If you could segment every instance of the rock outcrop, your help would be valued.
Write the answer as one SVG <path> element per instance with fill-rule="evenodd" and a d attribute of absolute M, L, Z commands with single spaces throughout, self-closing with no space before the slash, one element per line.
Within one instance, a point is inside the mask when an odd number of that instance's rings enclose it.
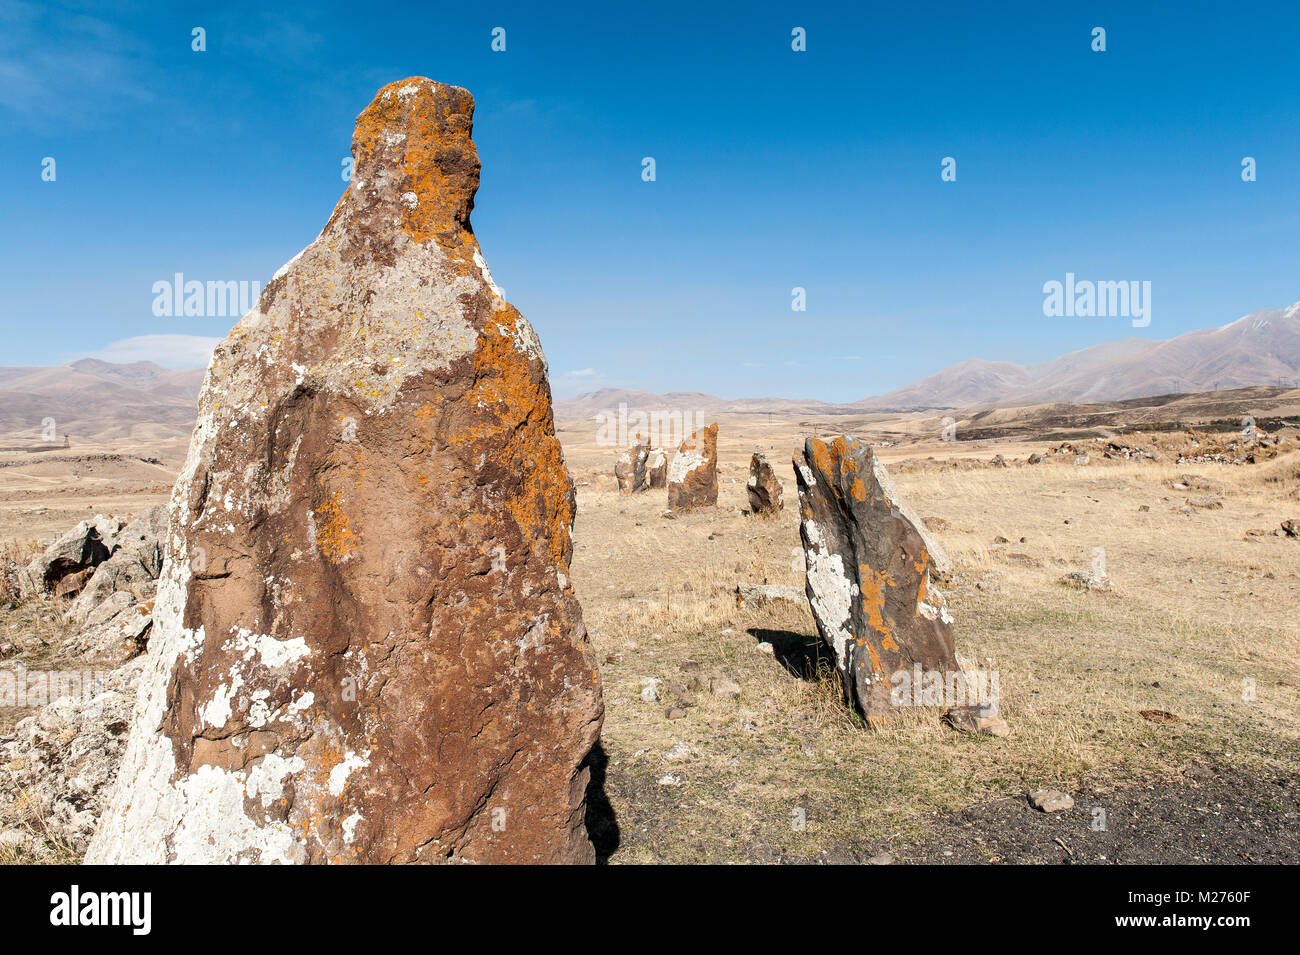
<path fill-rule="evenodd" d="M 804 590 L 794 586 L 788 585 L 741 582 L 736 587 L 736 604 L 738 608 L 746 606 L 758 608 L 782 602 L 794 604 L 804 604 L 807 598 Z"/>
<path fill-rule="evenodd" d="M 117 592 L 130 592 L 138 599 L 150 599 L 161 571 L 162 559 L 162 541 L 166 537 L 168 513 L 165 505 L 157 505 L 114 535 L 111 555 L 95 567 L 93 573 L 64 616 L 72 625 L 81 626 L 94 610 Z"/>
<path fill-rule="evenodd" d="M 755 451 L 751 459 L 747 488 L 748 497 L 751 510 L 755 515 L 772 515 L 781 511 L 783 504 L 783 488 L 771 464 L 760 451 Z"/>
<path fill-rule="evenodd" d="M 668 455 L 663 449 L 650 449 L 646 465 L 646 482 L 649 489 L 663 488 L 667 487 L 668 463 Z"/>
<path fill-rule="evenodd" d="M 554 431 L 545 357 L 533 329 L 493 282 L 469 223 L 480 167 L 471 137 L 473 98 L 464 90 L 415 77 L 385 87 L 359 117 L 353 141 L 354 177 L 319 237 L 280 270 L 214 354 L 200 398 L 197 428 L 170 503 L 170 526 L 144 675 L 119 782 L 86 861 L 216 863 L 587 862 L 595 856 L 584 826 L 588 763 L 603 715 L 599 676 L 569 575 L 575 496 Z"/>
<path fill-rule="evenodd" d="M 111 672 L 65 672 L 62 676 L 77 682 L 74 693 L 57 697 L 32 715 L 18 722 L 10 734 L 0 738 L 0 817 L 6 818 L 8 827 L 0 832 L 0 838 L 34 859 L 65 851 L 85 853 L 118 773 L 118 768 L 126 741 L 142 660 Z M 28 677 L 24 668 L 16 672 L 25 683 Z"/>
<path fill-rule="evenodd" d="M 671 460 L 667 477 L 668 507 L 675 511 L 683 511 L 716 504 L 718 492 L 716 465 L 718 427 L 715 423 L 684 440 Z"/>
<path fill-rule="evenodd" d="M 86 583 L 97 566 L 109 558 L 116 536 L 122 525 L 118 520 L 98 515 L 92 519 L 82 521 L 52 544 L 18 573 L 18 581 L 21 595 L 25 598 L 43 593 L 54 593 L 61 596 L 74 596 Z"/>
<path fill-rule="evenodd" d="M 647 443 L 639 440 L 622 453 L 616 463 L 614 470 L 620 493 L 627 495 L 646 489 L 647 484 L 647 464 L 650 450 Z"/>
<path fill-rule="evenodd" d="M 900 672 L 938 672 L 940 680 L 959 672 L 949 614 L 942 596 L 935 586 L 935 576 L 949 572 L 948 558 L 901 499 L 870 446 L 846 435 L 827 443 L 808 437 L 804 452 L 794 458 L 807 572 L 806 590 L 820 634 L 835 655 L 846 698 L 871 721 L 897 712 L 891 693 Z"/>

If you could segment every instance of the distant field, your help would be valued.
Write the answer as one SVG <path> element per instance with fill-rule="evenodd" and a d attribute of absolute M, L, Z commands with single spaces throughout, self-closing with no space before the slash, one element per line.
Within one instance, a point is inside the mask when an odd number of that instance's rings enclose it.
<path fill-rule="evenodd" d="M 1055 455 L 1034 466 L 1022 462 L 1052 443 L 1032 436 L 972 441 L 941 441 L 942 415 L 823 417 L 748 414 L 721 417 L 718 507 L 668 520 L 662 489 L 622 497 L 611 473 L 617 449 L 598 444 L 593 421 L 561 422 L 559 432 L 579 494 L 572 575 L 601 665 L 605 702 L 601 852 L 615 862 L 834 860 L 889 852 L 898 859 L 994 861 L 1062 855 L 1054 839 L 1075 825 L 1069 848 L 1084 861 L 1176 858 L 1130 831 L 1159 798 L 1192 808 L 1241 795 L 1264 820 L 1286 820 L 1291 842 L 1270 836 L 1273 851 L 1295 862 L 1294 783 L 1300 776 L 1300 635 L 1293 612 L 1300 597 L 1300 541 L 1272 535 L 1283 519 L 1300 516 L 1300 450 L 1257 465 L 1174 464 L 1181 434 L 1164 430 L 1161 461 L 1105 460 L 1100 453 Z M 941 724 L 938 710 L 919 710 L 880 732 L 863 729 L 840 703 L 805 603 L 738 609 L 734 592 L 739 581 L 804 585 L 791 457 L 806 435 L 846 431 L 892 444 L 878 450 L 910 505 L 933 524 L 957 567 L 945 590 L 956 624 L 958 650 L 977 666 L 998 671 L 1009 738 L 960 735 Z M 0 542 L 31 547 L 94 512 L 136 514 L 166 497 L 186 448 L 178 439 L 27 456 L 0 453 Z M 745 515 L 748 462 L 753 448 L 766 450 L 785 483 L 786 510 L 770 521 Z M 1026 789 L 1066 788 L 1081 802 L 1069 822 L 1044 822 L 1023 803 Z M 1088 568 L 1100 548 L 1115 587 L 1106 594 L 1063 587 L 1063 574 Z M 1259 841 L 1234 842 L 1207 815 L 1204 859 L 1235 862 Z M 1024 847 L 995 846 L 955 820 L 997 811 L 987 828 L 1024 833 Z M 21 611 L 0 611 L 0 629 L 58 625 Z M 1094 833 L 1085 824 L 1093 808 L 1117 814 L 1111 830 Z M 735 700 L 712 696 L 709 681 L 725 677 L 741 685 Z M 659 701 L 640 700 L 645 679 L 659 679 Z M 1270 816 L 1270 794 L 1278 779 L 1292 781 Z M 1175 488 L 1188 473 L 1204 480 L 1207 491 Z M 1203 410 L 1207 420 L 1238 414 L 1232 404 Z M 1168 711 L 1177 722 L 1151 723 L 1140 710 Z M 1293 415 L 1294 405 L 1276 401 L 1266 413 Z M 1218 507 L 1189 506 L 1203 496 L 1216 498 Z M 676 703 L 688 703 L 680 719 L 666 716 Z M 1010 466 L 987 466 L 996 454 Z"/>

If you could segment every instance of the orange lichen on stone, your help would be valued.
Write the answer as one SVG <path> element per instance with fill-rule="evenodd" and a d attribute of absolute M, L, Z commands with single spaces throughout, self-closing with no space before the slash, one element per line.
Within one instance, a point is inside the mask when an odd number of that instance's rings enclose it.
<path fill-rule="evenodd" d="M 317 528 L 317 544 L 323 556 L 336 563 L 347 559 L 355 551 L 356 541 L 354 533 L 350 530 L 348 518 L 342 507 L 339 492 L 334 492 L 329 500 L 316 509 L 315 513 L 319 520 Z"/>
<path fill-rule="evenodd" d="M 810 440 L 814 463 L 816 467 L 821 473 L 830 474 L 832 469 L 832 460 L 830 451 L 826 444 L 820 440 L 815 438 Z"/>
<path fill-rule="evenodd" d="M 879 656 L 876 650 L 868 641 L 866 647 L 872 663 L 872 670 L 879 676 L 884 677 L 884 669 Z"/>
<path fill-rule="evenodd" d="M 886 588 L 895 582 L 883 571 L 877 572 L 867 565 L 861 563 L 859 570 L 863 612 L 867 615 L 869 626 L 874 630 L 887 636 L 892 635 L 893 621 L 886 618 L 884 613 Z"/>
<path fill-rule="evenodd" d="M 465 232 L 479 180 L 480 163 L 471 137 L 474 99 L 466 89 L 434 83 L 424 77 L 411 77 L 385 86 L 358 119 L 353 139 L 354 177 L 367 178 L 373 165 L 391 165 L 394 158 L 387 151 L 397 151 L 404 176 L 399 186 L 403 194 L 414 194 L 415 202 L 400 205 L 401 230 L 418 243 L 436 238 L 445 246 L 456 246 Z M 404 138 L 397 140 L 395 130 L 405 130 Z"/>
<path fill-rule="evenodd" d="M 569 551 L 569 531 L 573 518 L 570 484 L 559 441 L 554 434 L 545 379 L 537 374 L 530 357 L 515 346 L 518 312 L 510 306 L 494 313 L 483 329 L 473 360 L 476 372 L 474 384 L 462 401 L 469 407 L 485 406 L 477 421 L 447 439 L 449 444 L 463 448 L 486 442 L 503 442 L 519 473 L 532 473 L 533 477 L 505 501 L 507 508 L 526 539 L 547 541 L 552 563 L 557 567 L 567 567 Z"/>

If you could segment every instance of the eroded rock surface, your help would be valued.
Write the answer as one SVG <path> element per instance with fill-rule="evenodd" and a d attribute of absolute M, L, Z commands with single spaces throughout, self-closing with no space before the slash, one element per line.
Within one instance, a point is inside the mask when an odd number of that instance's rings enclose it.
<path fill-rule="evenodd" d="M 569 577 L 574 494 L 554 431 L 546 364 L 537 336 L 493 282 L 468 223 L 480 170 L 471 136 L 473 100 L 467 91 L 416 77 L 385 87 L 359 117 L 353 141 L 354 176 L 320 236 L 276 274 L 253 309 L 216 350 L 204 385 L 191 449 L 170 501 L 170 527 L 140 696 L 118 786 L 87 858 L 93 862 L 584 862 L 595 856 L 583 823 L 588 758 L 601 728 L 602 704 L 596 666 Z"/>
<path fill-rule="evenodd" d="M 95 567 L 93 573 L 65 614 L 66 619 L 75 625 L 82 625 L 96 608 L 117 592 L 129 592 L 138 600 L 152 599 L 155 582 L 161 573 L 162 557 L 162 542 L 166 535 L 168 515 L 166 505 L 157 505 L 124 527 L 113 537 L 111 555 Z"/>
<path fill-rule="evenodd" d="M 751 510 L 755 515 L 770 515 L 778 513 L 783 505 L 783 488 L 771 464 L 762 452 L 756 451 L 752 455 L 747 484 L 747 492 Z"/>
<path fill-rule="evenodd" d="M 55 593 L 61 596 L 74 596 L 88 581 L 95 568 L 109 558 L 116 535 L 122 526 L 120 521 L 98 515 L 94 518 L 81 522 L 53 543 L 19 572 L 18 579 L 21 594 L 24 598 L 46 592 Z"/>
<path fill-rule="evenodd" d="M 639 440 L 621 454 L 615 465 L 614 472 L 621 493 L 627 495 L 643 490 L 647 487 L 647 465 L 650 451 L 648 443 Z"/>
<path fill-rule="evenodd" d="M 947 676 L 961 671 L 955 656 L 950 616 L 941 593 L 935 588 L 935 576 L 949 572 L 947 556 L 899 497 L 884 467 L 875 457 L 870 446 L 846 435 L 828 443 L 808 437 L 804 452 L 794 458 L 807 572 L 806 590 L 820 634 L 835 655 L 846 696 L 869 720 L 888 716 L 897 711 L 890 694 L 899 671 L 913 672 L 915 666 Z"/>
<path fill-rule="evenodd" d="M 667 476 L 668 505 L 672 510 L 683 511 L 716 504 L 718 492 L 716 465 L 718 427 L 715 423 L 684 440 L 672 458 Z"/>
<path fill-rule="evenodd" d="M 117 775 L 119 763 L 124 750 L 142 661 L 136 661 L 113 672 L 71 671 L 61 674 L 69 694 L 60 696 L 17 724 L 9 735 L 0 738 L 0 813 L 9 825 L 0 834 L 31 856 L 38 857 L 61 851 L 84 854 Z M 26 683 L 28 676 L 22 667 L 16 675 Z"/>
<path fill-rule="evenodd" d="M 646 467 L 646 481 L 648 488 L 654 489 L 667 487 L 668 457 L 666 451 L 659 449 L 651 449 L 648 456 Z"/>

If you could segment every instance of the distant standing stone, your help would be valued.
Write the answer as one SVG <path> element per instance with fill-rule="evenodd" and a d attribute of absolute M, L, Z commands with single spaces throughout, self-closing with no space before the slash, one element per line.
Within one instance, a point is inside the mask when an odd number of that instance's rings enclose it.
<path fill-rule="evenodd" d="M 667 487 L 669 508 L 675 511 L 687 511 L 698 507 L 716 505 L 718 490 L 716 465 L 718 424 L 714 423 L 684 440 L 673 457 L 669 469 Z"/>
<path fill-rule="evenodd" d="M 646 483 L 650 489 L 665 488 L 667 484 L 668 468 L 668 455 L 663 449 L 652 449 L 649 453 L 646 465 Z"/>
<path fill-rule="evenodd" d="M 783 505 L 783 488 L 772 466 L 763 453 L 755 450 L 751 459 L 747 488 L 748 497 L 751 509 L 755 515 L 771 515 L 779 512 Z"/>
<path fill-rule="evenodd" d="M 621 493 L 627 495 L 643 490 L 647 487 L 647 463 L 649 455 L 649 444 L 639 441 L 623 452 L 615 464 L 614 472 Z"/>

